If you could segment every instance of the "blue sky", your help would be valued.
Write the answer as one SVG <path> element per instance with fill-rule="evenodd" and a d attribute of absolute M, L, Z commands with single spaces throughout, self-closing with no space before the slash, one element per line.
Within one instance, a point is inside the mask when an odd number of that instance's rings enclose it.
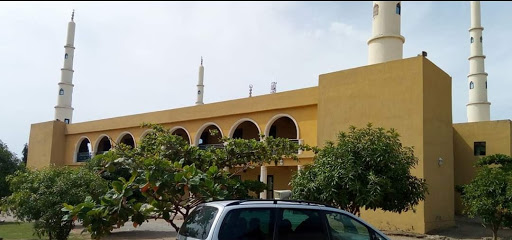
<path fill-rule="evenodd" d="M 30 124 L 53 120 L 63 59 L 67 25 L 74 8 L 76 23 L 73 104 L 74 110 L 73 123 L 189 106 L 195 104 L 199 57 L 204 56 L 205 76 L 205 104 L 247 97 L 249 93 L 249 84 L 253 85 L 253 96 L 269 94 L 272 81 L 277 81 L 277 92 L 317 86 L 320 74 L 367 65 L 367 41 L 371 34 L 372 2 L 46 2 L 3 2 L 0 6 L 0 79 L 1 86 L 0 105 L 2 112 L 0 138 L 11 150 L 20 156 L 24 143 L 29 141 Z M 470 11 L 469 2 L 402 2 L 402 34 L 406 39 L 404 46 L 404 58 L 413 57 L 426 50 L 429 59 L 452 77 L 452 101 L 453 119 L 455 123 L 466 122 L 466 105 L 468 101 L 467 76 L 468 72 Z M 510 40 L 512 36 L 512 2 L 481 2 L 484 45 L 488 78 L 488 99 L 491 103 L 491 120 L 512 119 L 512 79 L 507 71 L 512 65 Z"/>

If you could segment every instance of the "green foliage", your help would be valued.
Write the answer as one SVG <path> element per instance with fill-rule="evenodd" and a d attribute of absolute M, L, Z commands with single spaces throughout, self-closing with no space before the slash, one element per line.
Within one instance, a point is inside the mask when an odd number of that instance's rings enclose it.
<path fill-rule="evenodd" d="M 106 154 L 95 157 L 86 167 L 100 173 L 102 177 L 109 180 L 111 189 L 98 202 L 88 198 L 84 203 L 74 205 L 70 204 L 65 206 L 62 210 L 68 212 L 66 219 L 76 218 L 82 221 L 94 240 L 106 235 L 116 226 L 121 226 L 130 220 L 134 222 L 134 226 L 140 225 L 150 217 L 161 217 L 168 222 L 178 231 L 179 227 L 175 223 L 176 217 L 180 215 L 186 218 L 192 209 L 201 203 L 214 200 L 251 198 L 250 191 L 257 195 L 265 189 L 266 185 L 257 181 L 242 181 L 232 176 L 238 173 L 225 172 L 224 167 L 240 167 L 240 171 L 267 163 L 276 163 L 284 157 L 297 159 L 295 153 L 300 149 L 312 149 L 306 146 L 300 146 L 286 139 L 267 138 L 263 141 L 222 138 L 224 148 L 208 148 L 203 150 L 189 144 L 181 137 L 174 135 L 168 130 L 159 125 L 143 124 L 143 126 L 153 129 L 140 142 L 135 149 L 121 145 L 115 146 L 114 150 Z M 127 173 L 131 175 L 126 182 Z"/>
<path fill-rule="evenodd" d="M 411 210 L 419 201 L 424 200 L 427 192 L 427 187 L 424 180 L 411 175 L 410 170 L 418 162 L 413 153 L 413 149 L 409 147 L 403 147 L 399 139 L 399 135 L 394 129 L 386 130 L 382 128 L 374 128 L 369 123 L 366 128 L 358 129 L 352 125 L 348 133 L 340 132 L 337 137 L 337 142 L 328 141 L 315 158 L 314 163 L 293 176 L 291 184 L 293 188 L 293 198 L 298 199 L 309 200 L 326 203 L 346 210 L 354 214 L 359 214 L 362 207 L 373 210 L 380 208 L 387 211 L 399 212 Z"/>
<path fill-rule="evenodd" d="M 22 161 L 25 165 L 27 164 L 28 154 L 28 145 L 26 142 L 22 151 Z"/>
<path fill-rule="evenodd" d="M 79 204 L 88 196 L 92 196 L 93 199 L 97 199 L 106 192 L 106 182 L 97 175 L 84 168 L 78 169 L 65 168 L 49 168 L 37 171 L 26 170 L 25 172 L 18 171 L 8 179 L 13 194 L 6 199 L 7 206 L 17 219 L 24 221 L 35 221 L 34 226 L 36 234 L 40 237 L 48 235 L 50 239 L 67 239 L 69 233 L 73 226 L 73 221 L 69 220 L 63 220 L 65 213 L 61 211 L 62 203 Z"/>
<path fill-rule="evenodd" d="M 0 140 L 0 200 L 4 197 L 8 196 L 12 193 L 9 190 L 8 184 L 6 180 L 7 176 L 12 174 L 21 168 L 19 160 L 14 153 L 10 152 L 6 144 Z"/>
<path fill-rule="evenodd" d="M 500 227 L 512 227 L 512 157 L 501 154 L 495 154 L 479 159 L 475 166 L 479 167 L 476 177 L 467 185 L 459 186 L 458 189 L 461 193 L 462 201 L 465 208 L 464 212 L 471 217 L 480 217 L 485 227 L 490 227 L 493 232 L 494 239 L 497 239 L 497 233 Z"/>

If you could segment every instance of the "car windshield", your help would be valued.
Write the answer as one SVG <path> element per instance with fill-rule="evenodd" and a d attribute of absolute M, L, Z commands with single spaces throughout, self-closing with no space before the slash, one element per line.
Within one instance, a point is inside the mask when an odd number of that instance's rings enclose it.
<path fill-rule="evenodd" d="M 198 206 L 186 219 L 183 224 L 179 231 L 179 235 L 199 239 L 205 239 L 207 238 L 216 215 L 217 215 L 218 209 L 214 207 L 208 206 Z"/>

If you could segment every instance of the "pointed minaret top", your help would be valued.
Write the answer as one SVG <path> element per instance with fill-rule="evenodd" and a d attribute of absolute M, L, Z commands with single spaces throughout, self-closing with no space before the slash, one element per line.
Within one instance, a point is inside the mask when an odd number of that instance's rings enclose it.
<path fill-rule="evenodd" d="M 201 55 L 201 67 L 203 64 L 203 59 Z"/>
<path fill-rule="evenodd" d="M 75 10 L 73 9 L 71 20 L 73 23 L 74 19 L 74 14 Z"/>

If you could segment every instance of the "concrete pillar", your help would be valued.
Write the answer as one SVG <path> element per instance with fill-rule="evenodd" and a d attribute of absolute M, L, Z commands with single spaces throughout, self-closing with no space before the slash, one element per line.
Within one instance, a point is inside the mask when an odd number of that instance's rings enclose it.
<path fill-rule="evenodd" d="M 267 184 L 267 167 L 265 166 L 261 166 L 260 169 L 260 181 L 266 184 Z M 260 193 L 260 199 L 266 199 L 267 197 L 267 192 L 265 189 L 264 191 Z"/>

